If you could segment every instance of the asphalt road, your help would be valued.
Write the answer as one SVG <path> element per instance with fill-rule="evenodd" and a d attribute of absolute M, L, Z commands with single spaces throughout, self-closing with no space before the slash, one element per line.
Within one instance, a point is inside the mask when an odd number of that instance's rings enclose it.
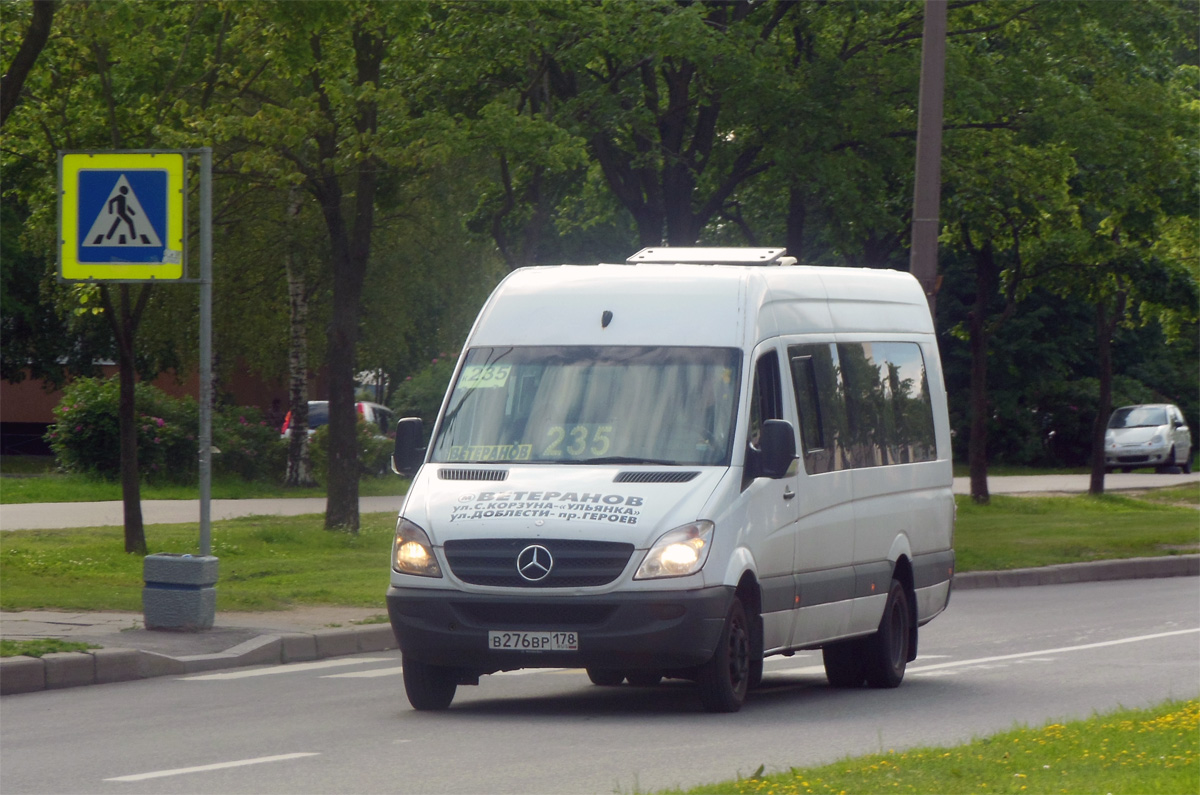
<path fill-rule="evenodd" d="M 670 682 L 652 689 L 594 687 L 579 670 L 526 672 L 485 677 L 479 687 L 464 687 L 446 713 L 416 713 L 404 698 L 397 653 L 374 654 L 283 666 L 244 669 L 5 697 L 0 725 L 0 792 L 21 793 L 101 792 L 116 795 L 151 793 L 600 793 L 644 791 L 730 779 L 763 766 L 769 771 L 829 762 L 850 754 L 961 742 L 1012 727 L 1087 717 L 1096 712 L 1200 695 L 1200 578 L 1180 578 L 959 592 L 944 615 L 922 629 L 920 655 L 899 690 L 836 690 L 826 686 L 817 652 L 769 660 L 763 686 L 736 715 L 702 713 L 690 684 Z"/>
<path fill-rule="evenodd" d="M 119 501 L 36 504 L 12 504 L 0 506 L 0 530 L 45 529 L 64 527 L 118 526 L 123 524 L 123 504 Z M 324 513 L 326 505 L 325 498 L 211 500 L 211 517 L 216 520 L 252 515 L 294 515 Z M 1089 490 L 1089 475 L 1044 475 L 1046 476 L 989 477 L 989 492 L 995 494 L 1036 493 L 1080 493 Z M 198 500 L 143 500 L 142 505 L 144 523 L 150 524 L 193 523 L 199 521 Z M 1106 476 L 1105 486 L 1108 491 L 1136 490 L 1193 483 L 1200 484 L 1200 471 L 1187 475 L 1163 475 L 1144 473 L 1116 473 Z M 397 512 L 403 497 L 364 497 L 360 499 L 360 512 Z M 958 494 L 970 494 L 969 478 L 954 478 L 954 491 Z"/>

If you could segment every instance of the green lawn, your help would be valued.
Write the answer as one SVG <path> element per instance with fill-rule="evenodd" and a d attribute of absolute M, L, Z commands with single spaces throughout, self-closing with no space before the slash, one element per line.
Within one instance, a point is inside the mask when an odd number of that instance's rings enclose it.
<path fill-rule="evenodd" d="M 1106 559 L 1168 555 L 1200 552 L 1200 486 L 1190 485 L 1138 497 L 1109 494 L 1100 496 L 1042 497 L 993 496 L 989 505 L 981 506 L 960 496 L 955 543 L 958 571 L 997 570 Z"/>
<path fill-rule="evenodd" d="M 1018 729 L 953 747 L 923 748 L 852 758 L 824 766 L 749 777 L 683 790 L 671 790 L 658 795 L 717 795 L 788 795 L 866 793 L 1010 793 L 1014 795 L 1120 793 L 1192 795 L 1200 791 L 1200 701 L 1171 701 L 1150 709 L 1118 711 L 1086 720 L 1052 724 L 1036 729 Z"/>
<path fill-rule="evenodd" d="M 959 572 L 1002 569 L 1099 559 L 1166 555 L 1200 551 L 1200 518 L 1198 493 L 1181 488 L 1176 495 L 1154 495 L 1169 502 L 1115 495 L 1041 498 L 996 497 L 985 507 L 960 497 L 955 546 Z M 362 515 L 362 530 L 356 535 L 325 531 L 321 515 L 294 517 L 255 517 L 213 522 L 212 551 L 220 560 L 219 611 L 282 609 L 299 604 L 381 606 L 388 581 L 388 558 L 395 518 L 390 512 Z M 123 553 L 123 528 L 100 527 L 35 531 L 8 531 L 0 534 L 0 609 L 141 610 L 141 558 Z M 146 535 L 150 552 L 197 553 L 199 532 L 197 524 L 148 525 Z"/>

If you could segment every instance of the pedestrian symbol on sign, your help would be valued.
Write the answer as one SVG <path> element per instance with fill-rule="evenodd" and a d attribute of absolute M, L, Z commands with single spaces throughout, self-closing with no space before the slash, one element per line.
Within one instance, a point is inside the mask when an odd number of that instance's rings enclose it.
<path fill-rule="evenodd" d="M 161 248 L 163 245 L 154 227 L 142 207 L 125 174 L 120 174 L 82 242 L 82 247 L 148 247 Z"/>

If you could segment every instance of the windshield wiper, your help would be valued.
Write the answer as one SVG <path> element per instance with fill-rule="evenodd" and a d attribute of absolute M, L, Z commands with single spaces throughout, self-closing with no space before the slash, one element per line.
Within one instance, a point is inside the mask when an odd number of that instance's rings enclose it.
<path fill-rule="evenodd" d="M 676 461 L 661 460 L 622 456 L 611 456 L 609 457 L 601 457 L 582 460 L 572 463 L 589 464 L 647 464 L 672 466 L 679 465 Z"/>

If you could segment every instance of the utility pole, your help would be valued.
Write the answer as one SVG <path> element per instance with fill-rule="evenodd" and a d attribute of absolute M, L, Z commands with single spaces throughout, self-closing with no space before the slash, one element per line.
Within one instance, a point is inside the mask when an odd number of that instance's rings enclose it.
<path fill-rule="evenodd" d="M 925 0 L 925 14 L 923 31 L 916 148 L 916 164 L 910 258 L 910 271 L 918 280 L 926 295 L 932 316 L 936 319 L 936 296 L 940 280 L 938 274 L 937 241 L 939 232 L 940 168 L 945 76 L 945 56 L 947 21 L 947 0 Z"/>

